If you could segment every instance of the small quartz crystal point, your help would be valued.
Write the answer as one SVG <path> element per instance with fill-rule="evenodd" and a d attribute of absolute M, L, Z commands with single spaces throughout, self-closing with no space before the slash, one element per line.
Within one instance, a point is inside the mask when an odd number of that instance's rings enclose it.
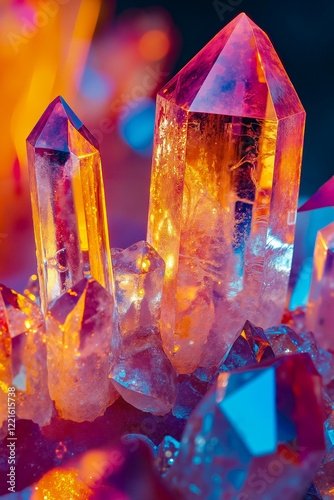
<path fill-rule="evenodd" d="M 166 477 L 184 500 L 201 499 L 246 499 L 295 500 L 303 496 L 323 457 L 324 451 L 323 409 L 321 394 L 322 381 L 307 354 L 297 354 L 270 360 L 256 368 L 220 374 L 215 383 L 189 418 L 182 438 L 179 452 Z"/>
<path fill-rule="evenodd" d="M 31 420 L 41 426 L 49 424 L 52 416 L 53 405 L 49 395 L 47 380 L 47 360 L 45 322 L 43 315 L 38 306 L 26 297 L 3 285 L 0 285 L 0 319 L 1 323 L 0 340 L 0 389 L 1 413 L 0 422 L 5 419 L 2 411 L 4 407 L 8 418 L 8 404 L 2 404 L 4 399 L 7 400 L 8 387 L 15 387 L 15 413 L 18 418 Z"/>
<path fill-rule="evenodd" d="M 190 373 L 198 367 L 216 366 L 232 341 L 235 333 L 247 319 L 263 328 L 279 323 L 284 307 L 292 258 L 305 122 L 304 109 L 273 47 L 265 33 L 244 14 L 240 14 L 211 41 L 158 93 L 147 239 L 165 261 L 166 268 L 162 308 L 162 336 L 165 349 L 179 373 Z"/>
<path fill-rule="evenodd" d="M 114 302 L 111 294 L 92 278 L 85 277 L 60 297 L 54 301 L 49 310 L 47 318 L 49 387 L 51 398 L 55 401 L 56 409 L 62 418 L 80 422 L 87 420 L 91 421 L 104 413 L 107 407 L 116 400 L 117 394 L 108 376 L 109 370 L 113 322 Z"/>
<path fill-rule="evenodd" d="M 312 276 L 308 303 L 306 313 L 306 324 L 307 328 L 313 331 L 321 347 L 325 349 L 334 349 L 334 332 L 333 328 L 334 322 L 334 298 L 333 294 L 334 282 L 334 222 L 319 231 L 317 235 L 314 252 Z"/>
<path fill-rule="evenodd" d="M 248 321 L 246 321 L 242 329 L 222 360 L 218 369 L 218 373 L 225 371 L 232 371 L 243 367 L 255 365 L 267 359 L 275 357 L 273 350 L 262 328 L 257 327 Z"/>
<path fill-rule="evenodd" d="M 99 147 L 98 143 L 61 97 L 57 97 L 48 107 L 27 139 L 27 147 L 31 192 L 32 208 L 36 243 L 41 306 L 45 314 L 50 303 L 64 292 L 80 281 L 85 275 L 91 275 L 111 293 L 113 289 L 105 201 Z"/>
<path fill-rule="evenodd" d="M 177 377 L 170 361 L 163 350 L 160 333 L 160 319 L 161 299 L 164 277 L 165 263 L 155 250 L 146 241 L 141 241 L 121 252 L 113 252 L 113 265 L 117 314 L 117 329 L 118 334 L 113 341 L 113 358 L 110 376 L 115 387 L 125 400 L 137 408 L 158 415 L 166 414 L 171 410 L 176 400 L 177 390 Z"/>

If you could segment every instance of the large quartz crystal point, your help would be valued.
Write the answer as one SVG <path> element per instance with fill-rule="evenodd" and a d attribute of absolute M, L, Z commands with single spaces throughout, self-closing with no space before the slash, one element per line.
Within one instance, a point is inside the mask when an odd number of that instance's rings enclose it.
<path fill-rule="evenodd" d="M 87 275 L 91 275 L 111 293 L 113 288 L 110 258 L 109 242 L 100 155 L 98 143 L 61 97 L 57 97 L 48 107 L 27 139 L 27 146 L 31 191 L 32 206 L 37 253 L 38 272 L 42 310 L 45 314 L 49 304 L 55 299 Z"/>
<path fill-rule="evenodd" d="M 10 289 L 4 285 L 0 285 L 0 313 L 2 321 L 1 334 L 2 339 L 1 362 L 1 385 L 0 391 L 7 393 L 5 385 L 15 387 L 15 413 L 18 418 L 29 419 L 42 426 L 50 423 L 53 410 L 53 405 L 49 395 L 47 380 L 47 363 L 46 342 L 45 321 L 42 313 L 38 306 L 26 297 Z M 6 411 L 8 406 L 6 401 Z"/>
<path fill-rule="evenodd" d="M 307 354 L 296 354 L 268 362 L 254 369 L 220 374 L 216 382 L 190 417 L 184 431 L 178 456 L 166 476 L 183 499 L 242 499 L 295 500 L 302 497 L 321 461 L 324 451 L 323 407 L 321 395 L 322 382 Z"/>
<path fill-rule="evenodd" d="M 162 337 L 166 351 L 179 373 L 190 373 L 198 366 L 216 366 L 231 343 L 234 335 L 247 319 L 263 328 L 279 323 L 284 307 L 292 257 L 305 121 L 305 111 L 273 47 L 265 33 L 244 14 L 240 14 L 207 45 L 158 93 L 147 239 L 166 262 L 166 268 L 162 308 Z"/>
<path fill-rule="evenodd" d="M 176 400 L 177 392 L 177 380 L 176 373 L 170 361 L 163 350 L 160 333 L 160 321 L 161 299 L 165 267 L 165 263 L 155 250 L 146 241 L 141 241 L 122 251 L 113 253 L 113 266 L 115 285 L 115 292 L 117 311 L 117 329 L 118 335 L 113 341 L 113 358 L 110 374 L 112 380 L 117 390 L 127 402 L 144 411 L 159 415 L 165 414 L 171 410 Z"/>
<path fill-rule="evenodd" d="M 306 314 L 306 324 L 309 329 L 313 331 L 321 347 L 325 349 L 329 348 L 334 349 L 334 332 L 333 328 L 334 322 L 334 298 L 333 294 L 334 282 L 334 222 L 319 231 L 317 235 L 314 252 L 313 268 L 310 291 Z"/>
<path fill-rule="evenodd" d="M 59 414 L 62 418 L 81 422 L 86 420 L 91 421 L 104 413 L 107 407 L 116 400 L 117 394 L 108 376 L 109 370 L 113 320 L 114 303 L 112 295 L 106 290 L 94 279 L 86 277 L 53 302 L 49 311 L 47 319 L 49 388 L 51 397 L 54 401 Z"/>

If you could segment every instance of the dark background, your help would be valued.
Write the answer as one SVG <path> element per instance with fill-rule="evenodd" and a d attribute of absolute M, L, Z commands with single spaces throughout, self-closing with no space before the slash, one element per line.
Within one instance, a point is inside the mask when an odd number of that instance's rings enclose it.
<path fill-rule="evenodd" d="M 210 39 L 239 13 L 244 12 L 268 34 L 288 74 L 294 85 L 307 113 L 307 120 L 301 186 L 301 195 L 309 196 L 333 174 L 332 145 L 334 141 L 332 119 L 334 110 L 333 91 L 334 66 L 333 62 L 334 46 L 334 0 L 324 0 L 319 2 L 307 0 L 230 0 L 230 4 L 235 6 L 233 11 L 223 13 L 223 6 L 220 12 L 215 7 L 215 2 L 208 0 L 192 0 L 188 1 L 164 0 L 149 1 L 145 0 L 119 0 L 116 7 L 116 15 L 129 8 L 140 8 L 158 5 L 167 9 L 171 14 L 182 35 L 181 52 L 176 65 L 174 73 L 180 70 Z M 228 0 L 219 3 L 229 5 Z"/>

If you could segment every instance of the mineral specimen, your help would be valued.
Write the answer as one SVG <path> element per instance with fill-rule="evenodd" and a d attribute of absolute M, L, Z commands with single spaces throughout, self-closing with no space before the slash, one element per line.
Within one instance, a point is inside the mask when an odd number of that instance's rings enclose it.
<path fill-rule="evenodd" d="M 159 415 L 163 415 L 171 410 L 175 402 L 177 393 L 176 382 L 176 373 L 163 349 L 160 334 L 160 308 L 165 266 L 164 262 L 154 249 L 146 242 L 142 241 L 121 252 L 113 252 L 113 266 L 115 281 L 115 292 L 117 311 L 117 334 L 113 341 L 113 357 L 110 374 L 114 386 L 124 399 L 134 406 L 144 411 Z"/>
<path fill-rule="evenodd" d="M 298 334 L 291 328 L 286 325 L 282 324 L 275 327 L 271 327 L 265 330 L 265 333 L 276 356 L 290 354 L 299 352 L 302 353 L 308 353 L 311 357 L 315 367 L 323 378 L 324 384 L 329 384 L 334 378 L 334 356 L 329 352 L 320 348 L 315 338 L 313 333 L 309 331 Z"/>
<path fill-rule="evenodd" d="M 166 477 L 185 500 L 198 498 L 264 500 L 295 500 L 304 494 L 322 458 L 324 449 L 323 414 L 321 395 L 321 378 L 314 369 L 311 359 L 307 354 L 296 354 L 268 362 L 258 368 L 231 373 L 221 373 L 216 382 L 190 417 L 184 431 L 178 456 Z"/>
<path fill-rule="evenodd" d="M 0 401 L 7 400 L 1 406 L 1 421 L 4 420 L 2 412 L 4 408 L 8 417 L 8 407 L 7 398 L 8 386 L 14 386 L 16 395 L 12 397 L 15 405 L 15 413 L 18 418 L 29 419 L 42 426 L 50 423 L 53 410 L 52 402 L 49 396 L 47 381 L 47 361 L 46 346 L 45 323 L 44 318 L 38 306 L 23 295 L 19 294 L 3 285 L 0 285 L 0 314 L 1 328 L 0 337 L 1 341 L 0 354 Z"/>
<path fill-rule="evenodd" d="M 158 93 L 147 239 L 166 262 L 166 269 L 162 308 L 162 336 L 165 349 L 179 373 L 190 373 L 198 366 L 217 365 L 238 330 L 247 319 L 265 328 L 279 322 L 283 311 L 291 265 L 304 131 L 305 113 L 296 93 L 269 39 L 245 14 L 241 14 L 227 26 Z"/>
<path fill-rule="evenodd" d="M 333 296 L 334 278 L 334 223 L 330 224 L 318 232 L 315 245 L 312 278 L 309 297 L 306 314 L 306 322 L 307 328 L 313 331 L 321 347 L 325 349 L 334 348 L 334 336 L 333 332 L 334 314 L 334 300 Z"/>
<path fill-rule="evenodd" d="M 294 330 L 287 325 L 281 324 L 281 325 L 269 328 L 265 330 L 265 334 L 268 339 L 273 350 L 276 356 L 291 354 L 297 351 L 299 347 L 303 346 L 303 341 L 300 336 L 296 334 Z"/>
<path fill-rule="evenodd" d="M 48 107 L 27 139 L 27 146 L 31 191 L 32 206 L 37 254 L 38 272 L 42 311 L 46 313 L 48 306 L 52 301 L 74 285 L 85 276 L 90 274 L 107 290 L 112 291 L 112 278 L 104 192 L 98 143 L 61 97 L 57 97 Z"/>
<path fill-rule="evenodd" d="M 94 278 L 84 278 L 52 303 L 47 317 L 49 390 L 51 397 L 54 401 L 59 414 L 62 418 L 77 421 L 93 420 L 104 413 L 107 407 L 115 401 L 117 394 L 108 376 L 109 370 L 114 306 L 113 297 Z"/>
<path fill-rule="evenodd" d="M 229 349 L 219 365 L 218 373 L 235 370 L 243 367 L 255 365 L 267 359 L 275 357 L 275 355 L 271 346 L 262 328 L 257 327 L 248 321 L 246 321 L 239 335 Z"/>

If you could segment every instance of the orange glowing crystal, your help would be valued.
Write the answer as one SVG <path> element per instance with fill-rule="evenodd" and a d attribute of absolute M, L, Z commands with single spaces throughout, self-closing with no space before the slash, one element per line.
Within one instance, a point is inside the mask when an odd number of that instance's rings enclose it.
<path fill-rule="evenodd" d="M 305 111 L 273 47 L 265 33 L 243 13 L 228 25 L 158 93 L 147 240 L 165 260 L 166 268 L 162 308 L 162 335 L 166 351 L 179 373 L 190 373 L 198 366 L 215 368 L 236 333 L 247 319 L 264 328 L 280 322 L 285 300 L 292 257 L 305 121 Z"/>
<path fill-rule="evenodd" d="M 334 311 L 333 307 L 334 303 L 333 283 L 334 271 L 334 222 L 318 231 L 315 245 L 314 254 L 312 276 L 310 291 L 306 314 L 306 324 L 307 328 L 314 332 L 320 346 L 324 349 L 334 349 L 334 335 L 333 331 L 334 315 Z"/>
<path fill-rule="evenodd" d="M 91 275 L 103 286 L 112 293 L 113 287 L 110 257 L 110 252 L 100 155 L 98 143 L 61 97 L 57 97 L 49 106 L 27 139 L 27 145 L 33 216 L 36 242 L 41 304 L 44 314 L 51 302 L 82 279 L 85 275 Z"/>

